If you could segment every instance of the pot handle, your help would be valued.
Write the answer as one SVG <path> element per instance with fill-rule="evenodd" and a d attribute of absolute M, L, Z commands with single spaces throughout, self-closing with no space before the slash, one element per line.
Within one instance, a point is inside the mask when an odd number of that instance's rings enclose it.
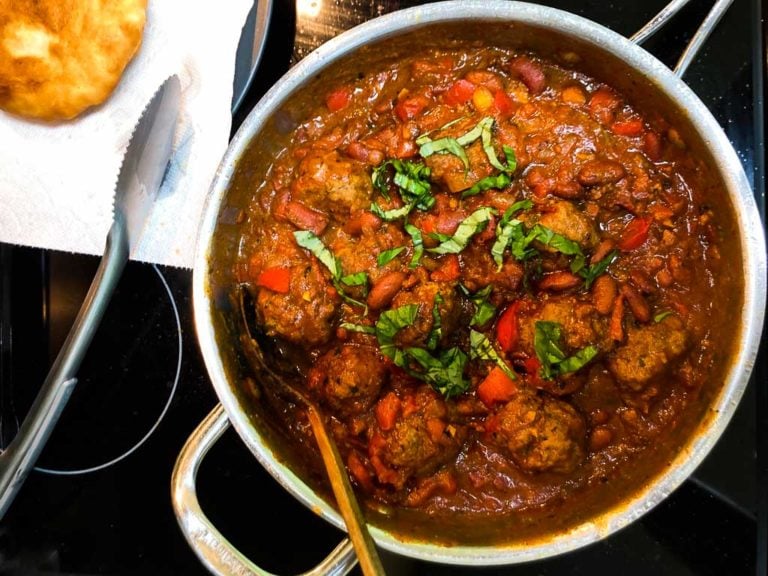
<path fill-rule="evenodd" d="M 250 561 L 221 534 L 205 515 L 200 506 L 196 491 L 196 478 L 199 466 L 208 451 L 229 427 L 229 420 L 222 405 L 218 404 L 193 432 L 180 452 L 173 471 L 171 483 L 171 494 L 174 511 L 184 536 L 198 557 L 210 572 L 218 576 L 274 576 Z M 300 576 L 344 576 L 356 565 L 357 559 L 350 539 L 344 539 L 322 562 Z"/>
<path fill-rule="evenodd" d="M 701 47 L 734 0 L 717 0 L 680 57 L 673 71 L 677 77 L 682 77 L 685 73 Z M 664 26 L 681 8 L 691 0 L 672 0 L 653 18 L 641 29 L 628 39 L 634 43 L 640 44 Z"/>

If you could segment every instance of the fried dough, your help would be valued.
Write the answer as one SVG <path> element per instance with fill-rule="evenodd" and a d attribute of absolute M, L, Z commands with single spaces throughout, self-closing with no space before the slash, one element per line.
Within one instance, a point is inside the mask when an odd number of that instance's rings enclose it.
<path fill-rule="evenodd" d="M 125 68 L 140 46 L 145 20 L 147 0 L 0 0 L 0 108 L 21 116 L 50 121 L 71 119 L 90 107 L 100 104 L 112 93 Z"/>

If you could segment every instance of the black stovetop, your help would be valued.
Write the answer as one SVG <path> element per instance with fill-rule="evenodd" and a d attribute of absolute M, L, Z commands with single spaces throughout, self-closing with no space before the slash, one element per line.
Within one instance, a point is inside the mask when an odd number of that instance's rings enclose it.
<path fill-rule="evenodd" d="M 178 368 L 179 341 L 174 310 L 160 275 L 149 265 L 130 263 L 81 371 L 77 388 L 38 465 L 60 471 L 99 467 L 133 448 L 164 412 L 164 418 L 141 446 L 114 464 L 86 474 L 32 473 L 0 527 L 0 575 L 206 574 L 179 532 L 170 504 L 170 472 L 187 436 L 216 403 L 194 338 L 189 271 L 161 269 L 179 311 L 182 359 Z M 389 574 L 610 574 L 766 574 L 766 503 L 768 499 L 768 402 L 763 358 L 729 429 L 702 466 L 669 498 L 637 522 L 599 543 L 561 557 L 512 567 L 470 570 L 424 563 L 383 554 Z M 11 439 L 68 330 L 98 263 L 96 258 L 0 245 L 0 445 Z M 286 574 L 310 569 L 343 536 L 290 497 L 259 465 L 231 430 L 213 449 L 201 468 L 198 485 L 202 506 L 222 532 L 249 557 L 271 572 Z M 714 114 L 732 141 L 757 192 L 758 206 L 764 211 L 763 84 L 764 49 L 759 0 L 736 0 L 685 78 Z M 275 0 L 265 59 L 235 120 L 235 126 L 289 66 L 341 31 L 377 15 L 421 2 L 382 0 Z M 629 1 L 553 0 L 544 3 L 581 14 L 626 35 L 631 34 L 662 7 L 664 0 Z M 713 2 L 694 0 L 659 37 L 645 47 L 671 65 Z"/>

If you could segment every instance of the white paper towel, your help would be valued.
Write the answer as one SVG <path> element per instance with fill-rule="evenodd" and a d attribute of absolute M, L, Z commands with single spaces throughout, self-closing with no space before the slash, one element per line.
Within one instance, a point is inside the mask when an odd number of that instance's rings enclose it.
<path fill-rule="evenodd" d="M 132 259 L 191 268 L 198 224 L 207 192 L 219 162 L 227 146 L 231 123 L 230 109 L 236 47 L 251 4 L 250 0 L 207 1 L 203 0 L 150 0 L 142 45 L 111 97 L 102 105 L 75 120 L 54 125 L 31 122 L 0 112 L 0 242 L 91 254 L 101 254 L 111 222 L 115 182 L 129 138 L 143 108 L 165 78 L 177 73 L 183 86 L 180 120 L 176 131 L 172 163 L 139 244 L 132 254 Z"/>

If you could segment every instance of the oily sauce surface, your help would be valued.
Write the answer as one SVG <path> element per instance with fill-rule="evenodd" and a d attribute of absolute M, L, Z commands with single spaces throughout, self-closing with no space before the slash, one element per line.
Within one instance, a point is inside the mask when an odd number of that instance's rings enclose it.
<path fill-rule="evenodd" d="M 729 210 L 713 203 L 701 164 L 678 129 L 659 114 L 642 114 L 617 90 L 578 71 L 575 55 L 566 53 L 556 62 L 525 51 L 473 45 L 421 53 L 365 69 L 306 97 L 302 122 L 282 128 L 289 145 L 258 155 L 264 178 L 240 178 L 250 190 L 232 273 L 237 284 L 248 291 L 247 306 L 272 355 L 295 369 L 292 375 L 331 417 L 331 427 L 353 482 L 372 519 L 408 537 L 465 543 L 485 543 L 530 538 L 575 524 L 614 505 L 662 471 L 702 413 L 701 402 L 722 370 L 716 362 L 728 351 L 714 341 L 724 306 L 738 306 L 739 285 L 725 270 L 722 254 Z M 301 405 L 271 402 L 290 440 L 314 462 L 313 442 Z"/>

